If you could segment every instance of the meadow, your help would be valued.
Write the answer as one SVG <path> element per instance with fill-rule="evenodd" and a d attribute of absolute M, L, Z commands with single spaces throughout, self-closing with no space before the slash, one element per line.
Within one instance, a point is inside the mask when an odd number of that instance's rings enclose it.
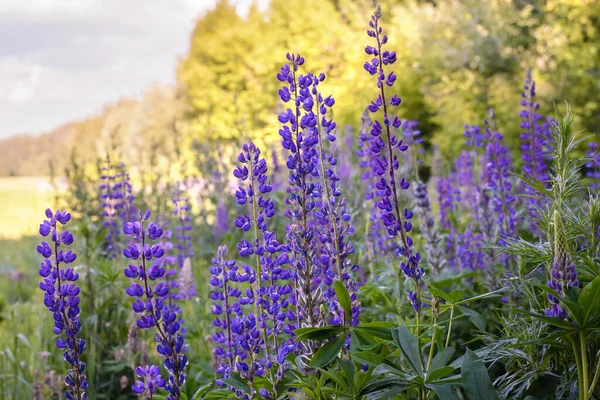
<path fill-rule="evenodd" d="M 406 102 L 402 97 L 403 76 L 394 72 L 400 62 L 388 34 L 384 9 L 377 7 L 363 22 L 360 86 L 369 88 L 369 100 L 361 105 L 361 125 L 343 126 L 335 121 L 345 103 L 330 95 L 328 71 L 314 70 L 311 57 L 293 53 L 282 54 L 277 72 L 270 78 L 278 87 L 269 94 L 279 103 L 265 119 L 277 129 L 277 140 L 246 132 L 235 140 L 198 142 L 187 137 L 173 141 L 175 160 L 164 159 L 157 150 L 168 141 L 153 143 L 149 152 L 115 144 L 95 160 L 84 164 L 66 156 L 64 176 L 0 179 L 0 263 L 2 267 L 0 339 L 0 399 L 208 399 L 415 400 L 600 399 L 600 216 L 598 143 L 595 134 L 573 128 L 579 119 L 567 103 L 554 105 L 554 113 L 544 113 L 532 70 L 523 74 L 520 92 L 504 101 L 515 103 L 516 113 L 500 115 L 492 108 L 463 123 L 451 157 L 427 141 L 419 120 L 399 117 Z M 519 127 L 514 150 L 503 132 L 504 121 Z"/>

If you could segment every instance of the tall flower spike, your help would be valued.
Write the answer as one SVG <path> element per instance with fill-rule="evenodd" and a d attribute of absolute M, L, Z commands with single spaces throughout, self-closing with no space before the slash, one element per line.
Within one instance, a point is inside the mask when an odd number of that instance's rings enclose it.
<path fill-rule="evenodd" d="M 554 222 L 554 237 L 555 235 L 554 259 L 551 270 L 551 276 L 548 282 L 548 286 L 555 291 L 560 297 L 564 297 L 567 288 L 580 286 L 577 276 L 577 271 L 568 248 L 568 244 L 561 216 L 559 212 L 555 209 L 553 218 Z M 563 309 L 558 298 L 552 294 L 548 294 L 547 296 L 551 306 L 544 311 L 547 316 L 566 319 L 568 315 L 567 311 Z"/>
<path fill-rule="evenodd" d="M 71 245 L 74 240 L 73 235 L 67 230 L 59 232 L 59 224 L 65 226 L 72 216 L 66 211 L 57 211 L 53 213 L 49 208 L 44 212 L 48 219 L 44 220 L 39 229 L 39 233 L 44 237 L 51 236 L 51 245 L 43 240 L 36 250 L 45 258 L 40 267 L 39 274 L 43 279 L 39 286 L 44 292 L 44 304 L 54 316 L 54 334 L 59 335 L 55 345 L 64 352 L 63 358 L 71 366 L 65 380 L 66 385 L 69 389 L 65 393 L 66 400 L 83 400 L 87 399 L 86 389 L 88 385 L 85 373 L 86 364 L 81 360 L 81 356 L 86 346 L 85 340 L 77 336 L 81 331 L 79 300 L 80 289 L 74 284 L 78 279 L 79 275 L 70 267 L 62 266 L 73 263 L 76 258 L 76 254 L 70 250 L 60 249 Z"/>
<path fill-rule="evenodd" d="M 400 179 L 396 176 L 400 165 L 396 152 L 404 152 L 409 148 L 402 139 L 398 139 L 395 134 L 401 125 L 401 120 L 396 116 L 392 117 L 389 113 L 389 109 L 400 106 L 401 99 L 395 95 L 388 99 L 386 95 L 386 88 L 392 88 L 397 78 L 394 72 L 386 72 L 385 68 L 392 66 L 397 59 L 396 53 L 382 48 L 389 41 L 380 25 L 381 9 L 378 5 L 369 23 L 368 36 L 375 40 L 375 46 L 366 46 L 365 53 L 373 58 L 364 64 L 365 69 L 370 75 L 377 76 L 378 97 L 367 107 L 372 114 L 383 114 L 381 119 L 375 119 L 372 125 L 371 134 L 374 138 L 371 144 L 371 151 L 379 157 L 373 168 L 377 181 L 376 187 L 380 199 L 377 204 L 381 210 L 383 223 L 391 237 L 400 238 L 400 254 L 406 258 L 399 266 L 406 277 L 413 280 L 415 285 L 415 292 L 409 291 L 408 297 L 418 317 L 421 308 L 420 291 L 421 278 L 425 270 L 419 265 L 421 257 L 419 253 L 413 250 L 413 241 L 409 234 L 412 229 L 411 219 L 413 215 L 412 211 L 406 208 L 402 210 L 399 200 L 399 190 L 408 190 L 409 182 L 404 176 Z"/>
<path fill-rule="evenodd" d="M 186 268 L 186 274 L 187 284 L 181 288 L 180 299 L 190 299 L 197 295 L 197 292 L 193 275 L 192 261 L 194 254 L 192 248 L 192 240 L 190 232 L 192 228 L 189 198 L 186 196 L 181 183 L 178 183 L 172 198 L 174 208 L 173 212 L 177 220 L 175 231 L 175 247 L 177 250 L 177 262 L 180 269 Z"/>
<path fill-rule="evenodd" d="M 317 117 L 313 110 L 315 103 L 311 94 L 312 76 L 299 74 L 298 70 L 304 63 L 304 59 L 301 55 L 286 54 L 289 64 L 284 65 L 277 77 L 283 85 L 279 92 L 281 100 L 285 103 L 292 102 L 292 108 L 287 108 L 278 118 L 283 125 L 279 132 L 282 139 L 282 147 L 289 152 L 286 164 L 289 171 L 289 186 L 286 201 L 290 208 L 285 215 L 292 221 L 287 227 L 287 239 L 289 246 L 290 262 L 294 270 L 294 300 L 297 304 L 297 326 L 314 327 L 324 324 L 320 310 L 323 299 L 322 289 L 314 283 L 320 272 L 317 263 L 315 230 L 309 218 L 316 208 L 315 198 L 319 195 L 315 185 L 314 178 L 317 173 L 318 154 L 315 147 L 318 142 L 316 126 Z"/>
<path fill-rule="evenodd" d="M 244 238 L 238 244 L 238 250 L 241 257 L 253 257 L 255 262 L 256 288 L 248 288 L 256 294 L 256 303 L 257 319 L 263 341 L 261 345 L 265 356 L 264 365 L 270 368 L 274 357 L 283 361 L 289 352 L 287 346 L 282 345 L 279 336 L 286 325 L 285 320 L 289 320 L 288 326 L 292 329 L 295 319 L 295 315 L 287 313 L 289 304 L 288 297 L 293 290 L 290 283 L 291 273 L 284 267 L 288 264 L 287 247 L 279 243 L 275 234 L 268 230 L 268 220 L 275 215 L 275 203 L 269 198 L 272 188 L 268 181 L 266 160 L 261 157 L 261 150 L 251 142 L 242 146 L 242 151 L 237 158 L 241 165 L 235 168 L 233 175 L 241 182 L 235 194 L 237 203 L 250 209 L 250 216 L 243 214 L 237 217 L 234 223 L 236 227 L 244 232 L 251 232 L 251 242 Z"/>
<path fill-rule="evenodd" d="M 416 185 L 414 194 L 416 202 L 416 210 L 419 216 L 421 228 L 421 233 L 425 239 L 425 244 L 424 249 L 427 256 L 427 261 L 433 273 L 439 275 L 446 264 L 443 247 L 442 243 L 444 239 L 435 223 L 435 219 L 431 213 L 431 208 L 429 198 L 427 185 L 419 180 Z"/>
<path fill-rule="evenodd" d="M 165 359 L 164 366 L 169 373 L 169 378 L 164 386 L 168 393 L 167 400 L 181 400 L 181 389 L 186 379 L 185 370 L 188 362 L 184 338 L 180 331 L 181 326 L 176 314 L 171 308 L 165 306 L 170 291 L 168 283 L 164 278 L 166 273 L 165 267 L 160 262 L 165 253 L 160 243 L 150 244 L 159 241 L 163 234 L 163 230 L 154 222 L 147 223 L 151 213 L 147 210 L 143 215 L 140 211 L 137 221 L 128 222 L 123 229 L 124 233 L 136 241 L 123 250 L 123 255 L 132 261 L 123 272 L 132 282 L 126 293 L 134 299 L 132 310 L 138 315 L 137 326 L 143 330 L 155 329 L 155 337 L 158 353 Z"/>
<path fill-rule="evenodd" d="M 535 82 L 532 77 L 531 71 L 527 69 L 526 79 L 523 87 L 522 98 L 520 105 L 523 107 L 519 114 L 521 121 L 520 128 L 523 130 L 520 136 L 523 162 L 523 170 L 526 174 L 543 182 L 548 184 L 549 180 L 549 169 L 546 161 L 548 154 L 548 139 L 551 129 L 551 124 L 542 117 L 538 112 L 540 105 L 535 100 L 536 93 L 535 88 Z M 534 221 L 537 216 L 537 209 L 541 204 L 538 192 L 528 185 L 525 188 L 528 214 L 532 217 L 531 221 Z"/>
<path fill-rule="evenodd" d="M 499 229 L 499 244 L 503 243 L 504 238 L 516 236 L 516 211 L 515 207 L 516 199 L 513 189 L 513 185 L 510 179 L 511 174 L 510 170 L 511 166 L 508 149 L 503 145 L 503 136 L 496 130 L 495 113 L 491 108 L 488 112 L 488 118 L 485 122 L 486 126 L 486 134 L 487 138 L 486 149 L 487 166 L 483 180 L 487 183 L 487 187 L 492 190 L 492 202 L 493 208 L 497 215 L 497 221 Z"/>
<path fill-rule="evenodd" d="M 238 354 L 237 349 L 237 342 L 235 334 L 232 330 L 232 321 L 234 317 L 241 318 L 242 314 L 242 309 L 238 301 L 242 293 L 239 289 L 233 287 L 231 283 L 238 282 L 239 278 L 238 268 L 233 260 L 226 259 L 227 253 L 227 246 L 221 245 L 218 249 L 216 257 L 212 259 L 212 265 L 210 269 L 211 277 L 209 282 L 212 289 L 210 296 L 213 302 L 212 313 L 215 317 L 213 321 L 213 326 L 218 330 L 211 336 L 216 345 L 213 353 L 217 361 L 217 368 L 216 372 L 219 377 L 216 382 L 219 386 L 223 384 L 221 377 L 230 378 L 230 372 L 235 371 L 234 360 Z"/>
<path fill-rule="evenodd" d="M 108 153 L 102 167 L 100 190 L 100 200 L 102 208 L 103 225 L 108 231 L 105 240 L 107 244 L 108 255 L 112 258 L 117 258 L 120 254 L 118 241 L 119 241 L 120 228 L 118 210 L 118 193 L 114 192 L 115 178 L 114 171 L 114 167 L 111 162 Z"/>
<path fill-rule="evenodd" d="M 319 90 L 318 85 L 325 80 L 325 73 L 313 78 L 311 93 L 318 112 L 316 125 L 318 145 L 319 175 L 321 180 L 318 186 L 321 198 L 315 213 L 318 234 L 321 245 L 321 255 L 319 259 L 322 266 L 322 277 L 328 287 L 324 296 L 328 299 L 330 313 L 329 324 L 334 325 L 357 325 L 360 307 L 357 297 L 358 283 L 351 275 L 359 269 L 358 265 L 352 263 L 351 257 L 354 252 L 354 247 L 348 239 L 354 232 L 354 228 L 350 223 L 351 216 L 347 210 L 346 201 L 342 196 L 342 192 L 339 183 L 340 179 L 337 173 L 338 160 L 335 154 L 326 152 L 326 144 L 336 140 L 336 123 L 327 117 L 335 102 L 332 96 L 323 97 Z M 341 281 L 349 292 L 352 303 L 352 315 L 343 315 L 343 311 L 331 285 L 334 279 Z"/>

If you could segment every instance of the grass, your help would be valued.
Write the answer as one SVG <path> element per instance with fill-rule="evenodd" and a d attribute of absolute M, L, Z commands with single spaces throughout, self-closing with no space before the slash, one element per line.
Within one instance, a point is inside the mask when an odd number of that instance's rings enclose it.
<path fill-rule="evenodd" d="M 4 239 L 17 239 L 24 236 L 34 235 L 37 231 L 40 221 L 44 216 L 44 211 L 52 201 L 52 188 L 47 177 L 0 177 L 0 241 Z"/>

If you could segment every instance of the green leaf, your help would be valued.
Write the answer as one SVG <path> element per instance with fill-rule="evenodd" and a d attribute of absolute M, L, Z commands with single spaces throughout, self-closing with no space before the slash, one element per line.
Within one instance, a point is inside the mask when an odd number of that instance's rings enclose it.
<path fill-rule="evenodd" d="M 202 386 L 196 391 L 192 397 L 192 400 L 198 400 L 204 398 L 204 397 L 213 387 L 213 383 L 211 382 Z"/>
<path fill-rule="evenodd" d="M 423 369 L 422 362 L 419 356 L 419 352 L 417 340 L 407 327 L 401 324 L 398 328 L 392 330 L 393 341 L 396 343 L 410 363 L 411 367 L 416 374 L 422 377 L 423 375 Z"/>
<path fill-rule="evenodd" d="M 313 327 L 307 328 L 300 328 L 295 330 L 296 337 L 296 341 L 315 340 L 325 340 L 337 336 L 341 333 L 350 329 L 348 326 L 326 326 L 328 327 L 314 328 Z"/>
<path fill-rule="evenodd" d="M 499 399 L 490 379 L 486 368 L 482 361 L 477 356 L 475 353 L 468 349 L 466 350 L 461 368 L 462 385 L 469 400 L 492 400 Z"/>
<path fill-rule="evenodd" d="M 451 301 L 454 303 L 456 303 L 460 301 L 464 297 L 465 293 L 464 291 L 457 289 L 450 291 L 449 297 L 453 300 Z"/>
<path fill-rule="evenodd" d="M 449 303 L 455 303 L 450 295 L 450 294 L 434 286 L 430 285 L 428 288 L 431 295 L 438 297 L 439 297 L 445 300 Z"/>
<path fill-rule="evenodd" d="M 371 322 L 369 323 L 362 323 L 355 327 L 353 330 L 367 333 L 368 335 L 391 341 L 392 339 L 391 329 L 397 327 L 397 324 L 392 323 L 388 322 Z"/>
<path fill-rule="evenodd" d="M 458 307 L 479 330 L 484 331 L 485 331 L 486 326 L 486 322 L 482 315 L 476 311 L 466 307 L 462 306 L 458 306 Z"/>
<path fill-rule="evenodd" d="M 381 355 L 371 352 L 366 351 L 352 354 L 354 362 L 355 361 L 375 367 L 380 366 L 385 366 L 388 371 L 399 374 L 403 374 L 403 371 L 400 369 L 390 360 Z"/>
<path fill-rule="evenodd" d="M 440 384 L 426 384 L 426 387 L 434 391 L 440 400 L 457 400 L 458 398 L 455 391 L 450 384 L 438 385 Z"/>
<path fill-rule="evenodd" d="M 586 322 L 591 318 L 589 317 L 600 313 L 600 277 L 596 277 L 596 278 L 586 285 L 581 292 L 579 296 L 579 304 L 582 308 L 584 318 L 582 319 Z"/>
<path fill-rule="evenodd" d="M 447 365 L 447 363 L 451 360 L 455 353 L 455 347 L 447 347 L 437 353 L 433 359 L 430 366 L 430 370 L 435 370 Z"/>
<path fill-rule="evenodd" d="M 355 367 L 353 362 L 349 360 L 345 359 L 341 359 L 343 360 L 339 360 L 339 362 L 340 366 L 344 372 L 345 377 L 349 387 L 352 382 L 353 382 L 355 373 Z"/>
<path fill-rule="evenodd" d="M 349 293 L 347 289 L 341 281 L 338 280 L 334 282 L 334 290 L 337 298 L 344 312 L 344 319 L 346 322 L 351 321 L 352 317 L 351 305 L 351 301 Z"/>
<path fill-rule="evenodd" d="M 322 367 L 332 362 L 337 356 L 343 347 L 346 339 L 348 336 L 348 332 L 340 335 L 334 339 L 322 345 L 315 353 L 310 361 L 309 366 L 316 368 Z"/>
<path fill-rule="evenodd" d="M 447 377 L 453 373 L 455 369 L 451 366 L 446 366 L 433 370 L 432 368 L 431 373 L 427 374 L 426 382 L 431 383 L 441 378 Z"/>
<path fill-rule="evenodd" d="M 227 384 L 245 393 L 249 394 L 251 393 L 251 389 L 250 388 L 245 381 L 241 378 L 239 374 L 234 372 L 231 372 L 229 378 L 223 378 L 222 381 Z"/>

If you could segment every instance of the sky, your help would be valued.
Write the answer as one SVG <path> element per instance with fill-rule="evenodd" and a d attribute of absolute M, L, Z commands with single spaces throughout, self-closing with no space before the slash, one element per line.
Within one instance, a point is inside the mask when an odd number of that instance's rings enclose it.
<path fill-rule="evenodd" d="M 82 119 L 101 112 L 105 104 L 113 103 L 123 98 L 138 96 L 150 85 L 175 83 L 177 59 L 187 54 L 189 39 L 196 19 L 216 4 L 215 0 L 0 0 L 0 139 L 16 134 L 27 133 L 37 134 L 49 131 L 66 122 Z M 242 16 L 254 0 L 233 0 Z M 258 0 L 259 6 L 264 7 L 267 0 Z"/>

